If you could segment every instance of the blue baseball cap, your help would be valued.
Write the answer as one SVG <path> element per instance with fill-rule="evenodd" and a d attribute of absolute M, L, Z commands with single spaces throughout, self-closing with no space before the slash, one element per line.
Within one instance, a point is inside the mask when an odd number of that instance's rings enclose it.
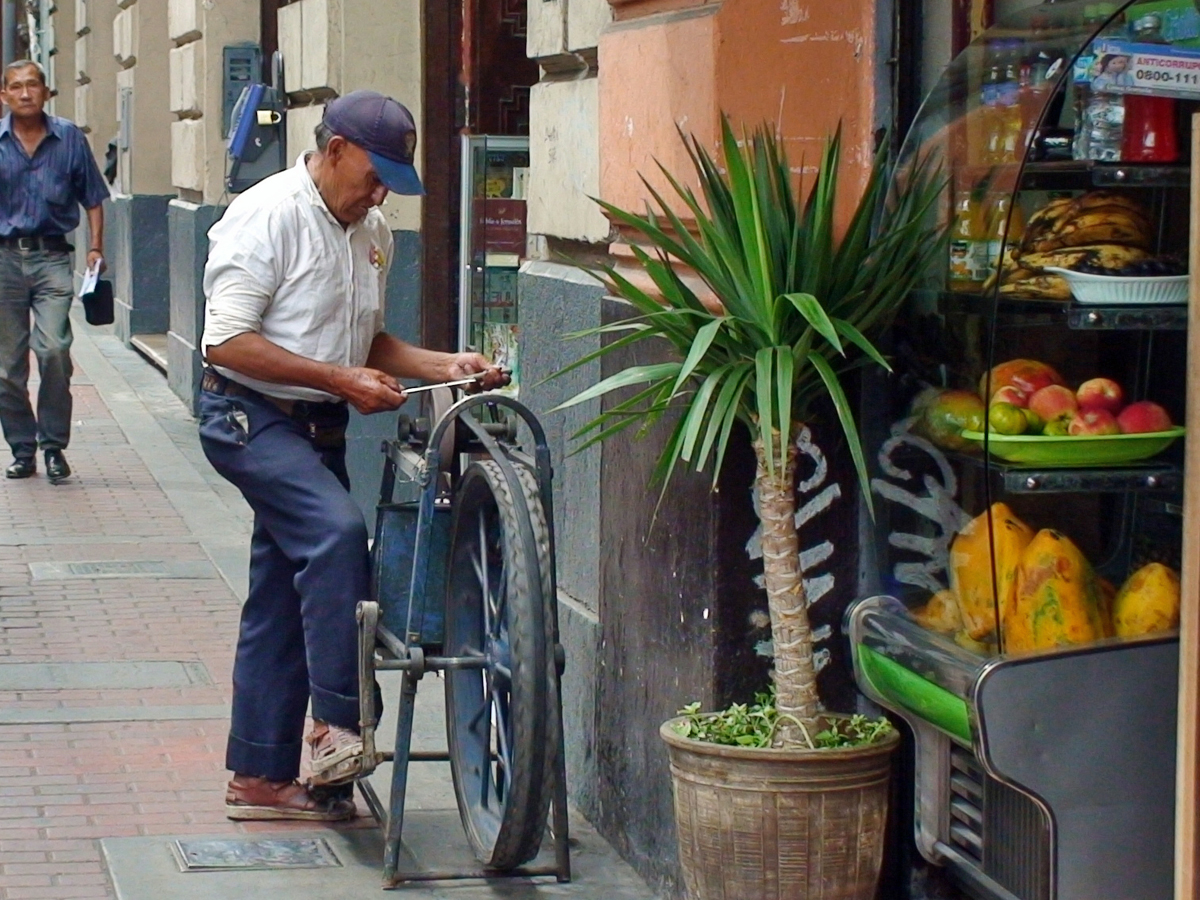
<path fill-rule="evenodd" d="M 381 182 L 392 192 L 404 195 L 422 195 L 424 191 L 414 165 L 414 157 L 417 141 L 416 126 L 409 110 L 393 99 L 371 90 L 359 90 L 334 99 L 325 107 L 323 122 L 333 132 L 366 151 Z"/>

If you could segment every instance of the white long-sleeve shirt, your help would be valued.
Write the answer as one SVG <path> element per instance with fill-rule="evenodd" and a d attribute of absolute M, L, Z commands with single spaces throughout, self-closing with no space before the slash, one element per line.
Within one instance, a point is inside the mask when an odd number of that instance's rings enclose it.
<path fill-rule="evenodd" d="M 385 287 L 393 252 L 393 238 L 382 213 L 374 207 L 364 219 L 344 229 L 323 202 L 302 156 L 294 167 L 267 178 L 236 198 L 209 232 L 210 246 L 204 277 L 206 308 L 201 353 L 242 333 L 255 332 L 284 349 L 308 359 L 344 366 L 364 366 L 374 337 L 383 330 Z M 269 396 L 321 402 L 340 398 L 309 388 L 264 382 L 225 368 L 216 367 L 223 375 Z"/>

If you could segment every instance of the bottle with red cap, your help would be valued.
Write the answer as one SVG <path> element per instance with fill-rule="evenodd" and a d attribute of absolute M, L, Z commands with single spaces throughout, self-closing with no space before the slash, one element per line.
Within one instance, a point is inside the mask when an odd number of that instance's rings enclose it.
<path fill-rule="evenodd" d="M 1125 116 L 1121 152 L 1122 162 L 1169 163 L 1179 160 L 1179 147 L 1176 126 L 1176 101 L 1169 97 L 1126 94 L 1125 99 Z M 1158 14 L 1152 13 L 1137 18 L 1133 24 L 1134 39 L 1139 43 L 1168 44 L 1161 32 L 1162 20 Z"/>

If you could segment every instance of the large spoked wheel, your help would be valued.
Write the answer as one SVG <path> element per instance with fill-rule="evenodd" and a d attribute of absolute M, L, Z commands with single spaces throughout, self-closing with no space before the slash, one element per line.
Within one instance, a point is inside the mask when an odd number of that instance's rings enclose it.
<path fill-rule="evenodd" d="M 515 868 L 538 854 L 552 791 L 554 753 L 558 743 L 558 717 L 550 714 L 554 659 L 548 645 L 546 605 L 551 589 L 549 535 L 535 480 L 526 468 L 515 463 L 518 491 L 514 494 L 499 464 L 491 460 L 471 463 L 460 481 L 454 503 L 448 583 L 444 650 L 448 656 L 481 659 L 482 668 L 450 669 L 446 674 L 448 748 L 460 816 L 474 851 L 486 867 L 502 870 Z"/>

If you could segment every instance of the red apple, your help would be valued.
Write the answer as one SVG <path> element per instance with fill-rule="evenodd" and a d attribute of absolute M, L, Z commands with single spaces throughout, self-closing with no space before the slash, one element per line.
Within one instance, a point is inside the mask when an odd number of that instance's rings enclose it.
<path fill-rule="evenodd" d="M 1020 408 L 1026 408 L 1028 405 L 1029 396 L 1016 387 L 1011 385 L 1006 385 L 994 392 L 991 403 L 1007 403 Z"/>
<path fill-rule="evenodd" d="M 1118 383 L 1108 378 L 1098 377 L 1089 380 L 1080 385 L 1076 393 L 1079 408 L 1085 411 L 1099 409 L 1116 415 L 1124 405 L 1124 391 Z"/>
<path fill-rule="evenodd" d="M 990 373 L 990 383 L 988 373 L 983 376 L 980 383 L 980 395 L 984 396 L 988 389 L 993 394 L 1004 386 L 1013 386 L 1030 397 L 1040 389 L 1050 385 L 1061 385 L 1065 382 L 1055 369 L 1044 363 L 1034 360 L 1016 359 L 994 366 Z"/>
<path fill-rule="evenodd" d="M 1139 401 L 1126 406 L 1117 417 L 1117 422 L 1121 432 L 1129 434 L 1159 432 L 1174 427 L 1169 415 L 1163 407 L 1151 401 Z"/>
<path fill-rule="evenodd" d="M 1029 398 L 1028 408 L 1047 424 L 1059 419 L 1070 419 L 1078 409 L 1078 405 L 1075 394 L 1068 388 L 1062 385 L 1050 385 L 1040 389 Z"/>
<path fill-rule="evenodd" d="M 1095 435 L 1112 435 L 1121 433 L 1116 417 L 1108 411 L 1099 409 L 1079 410 L 1070 421 L 1067 433 L 1072 436 Z"/>

